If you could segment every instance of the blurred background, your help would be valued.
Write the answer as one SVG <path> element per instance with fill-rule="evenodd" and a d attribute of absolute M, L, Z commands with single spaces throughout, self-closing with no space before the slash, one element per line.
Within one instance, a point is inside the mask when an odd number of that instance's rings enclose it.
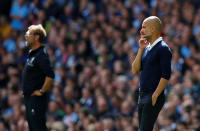
<path fill-rule="evenodd" d="M 166 102 L 159 116 L 154 128 L 157 131 L 161 130 L 166 131 L 200 131 L 200 24 L 200 0 L 1 0 L 0 3 L 0 131 L 28 131 L 27 124 L 25 117 L 25 107 L 23 102 L 21 81 L 24 65 L 27 58 L 28 50 L 25 46 L 25 42 L 24 35 L 28 27 L 33 24 L 42 24 L 49 35 L 44 42 L 47 47 L 51 62 L 55 72 L 55 80 L 49 91 L 49 98 L 47 114 L 47 125 L 50 131 L 138 131 L 137 96 L 137 92 L 139 85 L 139 76 L 131 74 L 130 67 L 138 51 L 138 42 L 141 23 L 145 18 L 151 15 L 157 15 L 163 22 L 162 36 L 171 48 L 173 53 L 172 64 L 172 75 L 166 90 Z"/>

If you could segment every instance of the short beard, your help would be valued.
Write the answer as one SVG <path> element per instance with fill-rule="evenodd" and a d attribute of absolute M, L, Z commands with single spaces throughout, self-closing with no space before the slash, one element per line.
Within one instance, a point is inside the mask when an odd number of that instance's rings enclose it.
<path fill-rule="evenodd" d="M 34 43 L 28 43 L 26 40 L 25 45 L 26 47 L 31 48 L 33 44 Z"/>

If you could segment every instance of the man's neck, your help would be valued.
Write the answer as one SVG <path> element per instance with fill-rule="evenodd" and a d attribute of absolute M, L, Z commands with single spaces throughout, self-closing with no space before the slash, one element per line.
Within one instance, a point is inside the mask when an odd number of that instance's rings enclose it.
<path fill-rule="evenodd" d="M 152 38 L 149 42 L 151 46 L 154 42 L 155 41 L 161 36 L 159 35 L 155 35 L 157 36 L 152 36 Z"/>
<path fill-rule="evenodd" d="M 37 49 L 42 46 L 41 45 L 40 43 L 39 43 L 35 43 L 32 47 L 31 49 L 32 51 Z"/>

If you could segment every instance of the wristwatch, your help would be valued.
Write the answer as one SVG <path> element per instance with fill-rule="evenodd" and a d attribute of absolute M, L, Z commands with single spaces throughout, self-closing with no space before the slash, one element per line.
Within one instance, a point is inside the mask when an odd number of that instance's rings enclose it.
<path fill-rule="evenodd" d="M 41 89 L 39 91 L 42 95 L 46 92 L 41 91 L 43 90 Z"/>

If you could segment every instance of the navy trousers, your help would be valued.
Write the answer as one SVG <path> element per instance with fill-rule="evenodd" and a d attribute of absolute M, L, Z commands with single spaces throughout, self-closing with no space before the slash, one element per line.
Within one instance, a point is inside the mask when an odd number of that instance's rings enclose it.
<path fill-rule="evenodd" d="M 158 115 L 162 108 L 165 102 L 165 97 L 164 93 L 161 93 L 157 99 L 156 103 L 153 107 L 152 104 L 152 94 L 154 93 L 146 93 L 142 92 L 140 93 L 139 94 L 138 105 L 138 109 L 139 125 L 139 131 L 152 131 L 154 126 L 154 124 L 157 119 Z"/>

